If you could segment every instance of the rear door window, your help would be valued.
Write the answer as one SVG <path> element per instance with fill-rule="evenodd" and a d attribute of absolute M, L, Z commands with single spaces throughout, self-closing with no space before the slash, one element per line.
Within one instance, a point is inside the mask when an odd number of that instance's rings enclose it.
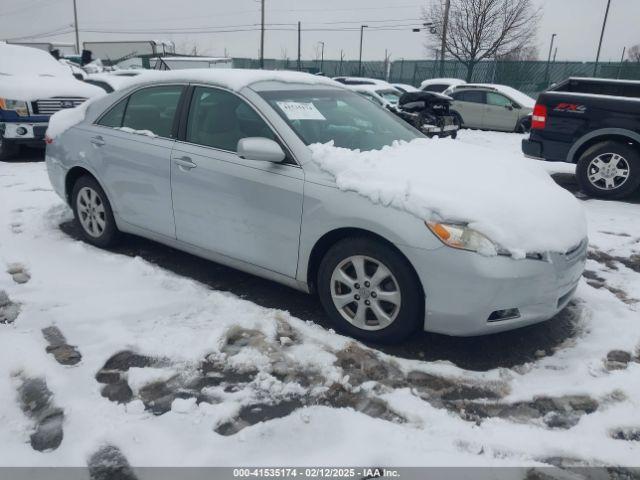
<path fill-rule="evenodd" d="M 490 105 L 503 107 L 510 106 L 514 103 L 511 100 L 500 94 L 495 93 L 491 92 L 487 92 L 487 103 Z"/>
<path fill-rule="evenodd" d="M 107 113 L 103 115 L 97 123 L 99 125 L 115 128 L 121 127 L 128 99 L 129 98 L 125 98 L 118 103 L 110 109 Z"/>
<path fill-rule="evenodd" d="M 454 93 L 454 99 L 460 101 L 474 103 L 486 103 L 485 98 L 485 93 L 481 91 L 462 91 Z"/>
<path fill-rule="evenodd" d="M 174 119 L 184 86 L 172 85 L 145 88 L 134 93 L 130 96 L 123 119 L 122 126 L 140 131 L 149 131 L 160 137 L 173 138 L 173 129 Z"/>

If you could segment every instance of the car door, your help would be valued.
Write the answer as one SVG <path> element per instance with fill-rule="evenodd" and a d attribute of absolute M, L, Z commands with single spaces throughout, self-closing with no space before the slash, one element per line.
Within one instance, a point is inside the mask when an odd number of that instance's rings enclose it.
<path fill-rule="evenodd" d="M 192 91 L 183 134 L 173 150 L 171 168 L 173 205 L 175 217 L 177 238 L 182 242 L 258 266 L 291 277 L 296 275 L 303 195 L 303 170 L 290 159 L 280 164 L 242 159 L 236 153 L 237 142 L 243 137 L 264 137 L 277 140 L 273 130 L 249 104 L 234 93 L 222 89 L 197 86 Z"/>
<path fill-rule="evenodd" d="M 453 96 L 454 100 L 453 105 L 453 110 L 457 111 L 462 117 L 464 126 L 474 128 L 483 128 L 483 119 L 485 111 L 485 92 L 477 90 L 463 90 L 458 92 L 454 92 Z"/>
<path fill-rule="evenodd" d="M 513 101 L 500 93 L 492 92 L 486 92 L 487 103 L 483 122 L 484 128 L 497 130 L 510 131 L 514 131 L 518 118 L 519 112 L 514 106 Z"/>
<path fill-rule="evenodd" d="M 114 106 L 99 119 L 91 137 L 92 151 L 100 181 L 104 183 L 119 219 L 133 226 L 175 239 L 175 228 L 171 201 L 170 170 L 171 152 L 175 139 L 174 119 L 180 98 L 186 86 L 182 85 L 161 85 L 137 90 Z"/>

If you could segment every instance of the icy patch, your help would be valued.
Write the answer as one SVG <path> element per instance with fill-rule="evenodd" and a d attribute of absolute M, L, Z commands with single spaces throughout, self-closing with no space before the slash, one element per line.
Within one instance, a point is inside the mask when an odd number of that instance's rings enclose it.
<path fill-rule="evenodd" d="M 422 220 L 446 221 L 466 224 L 485 235 L 516 257 L 523 257 L 526 252 L 564 252 L 578 245 L 587 235 L 585 218 L 581 205 L 571 194 L 557 186 L 543 170 L 533 165 L 515 162 L 510 156 L 493 150 L 451 141 L 418 139 L 408 143 L 403 142 L 378 150 L 364 152 L 335 147 L 332 143 L 311 145 L 314 161 L 324 170 L 332 174 L 341 190 L 357 192 L 376 203 L 407 211 Z"/>

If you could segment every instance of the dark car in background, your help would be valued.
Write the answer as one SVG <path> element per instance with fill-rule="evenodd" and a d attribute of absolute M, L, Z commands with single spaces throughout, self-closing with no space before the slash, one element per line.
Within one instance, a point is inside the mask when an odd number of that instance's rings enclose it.
<path fill-rule="evenodd" d="M 640 188 L 640 81 L 587 78 L 569 78 L 539 95 L 533 114 L 530 137 L 522 142 L 523 153 L 530 157 L 552 161 L 562 161 L 576 164 L 576 179 L 583 192 L 594 197 L 616 199 L 630 196 Z"/>

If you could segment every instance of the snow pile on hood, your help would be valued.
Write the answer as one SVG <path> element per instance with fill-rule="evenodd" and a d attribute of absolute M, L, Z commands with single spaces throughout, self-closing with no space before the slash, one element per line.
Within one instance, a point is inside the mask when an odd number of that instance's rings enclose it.
<path fill-rule="evenodd" d="M 534 165 L 525 164 L 512 157 L 483 147 L 447 140 L 416 139 L 408 143 L 402 142 L 378 150 L 364 152 L 335 147 L 331 143 L 310 145 L 313 161 L 335 177 L 338 188 L 359 193 L 374 202 L 406 211 L 423 220 L 447 221 L 467 224 L 507 250 L 515 257 L 520 258 L 529 252 L 565 252 L 580 243 L 587 235 L 585 215 L 577 199 L 556 185 L 546 172 Z"/>
<path fill-rule="evenodd" d="M 74 108 L 66 109 L 61 110 L 55 113 L 50 117 L 46 134 L 47 137 L 53 139 L 60 135 L 65 131 L 84 120 L 88 108 L 97 100 L 105 96 L 107 93 L 100 89 L 101 93 L 78 106 Z"/>

